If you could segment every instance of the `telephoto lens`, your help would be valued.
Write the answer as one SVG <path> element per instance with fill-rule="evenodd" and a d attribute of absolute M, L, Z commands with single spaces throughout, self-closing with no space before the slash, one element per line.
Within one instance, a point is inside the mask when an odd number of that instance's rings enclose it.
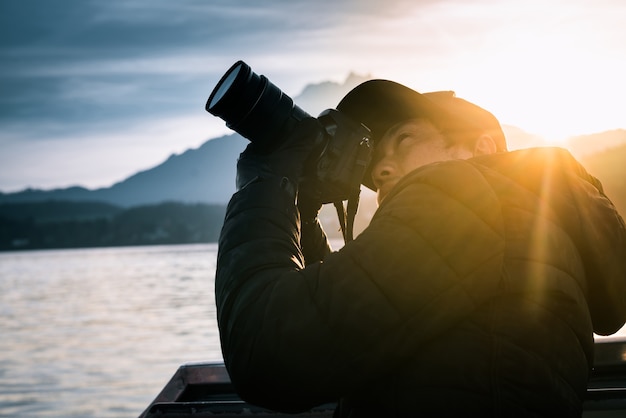
<path fill-rule="evenodd" d="M 296 126 L 298 122 L 310 115 L 293 103 L 292 99 L 273 84 L 264 75 L 256 75 L 244 61 L 238 61 L 224 74 L 210 95 L 205 107 L 208 112 L 224 120 L 227 126 L 258 146 L 259 150 L 270 151 L 276 148 L 287 139 Z"/>

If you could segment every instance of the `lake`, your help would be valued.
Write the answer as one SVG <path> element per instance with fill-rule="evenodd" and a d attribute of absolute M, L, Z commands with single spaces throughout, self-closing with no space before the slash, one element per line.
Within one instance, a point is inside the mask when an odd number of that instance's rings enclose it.
<path fill-rule="evenodd" d="M 136 417 L 146 408 L 181 364 L 198 361 L 221 360 L 213 289 L 217 244 L 35 251 L 0 253 L 0 417 Z"/>
<path fill-rule="evenodd" d="M 157 395 L 181 364 L 193 362 L 221 360 L 213 292 L 217 245 L 213 244 L 34 251 L 0 253 L 0 417 L 78 417 L 82 418 L 137 417 Z M 341 242 L 332 244 L 338 249 Z"/>

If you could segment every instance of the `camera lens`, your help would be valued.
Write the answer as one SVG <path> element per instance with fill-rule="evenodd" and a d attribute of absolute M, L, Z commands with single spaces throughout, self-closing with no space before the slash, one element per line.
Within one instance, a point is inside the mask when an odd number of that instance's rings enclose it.
<path fill-rule="evenodd" d="M 212 114 L 221 118 L 225 121 L 228 127 L 236 131 L 238 127 L 241 123 L 252 110 L 256 104 L 263 91 L 263 80 L 251 71 L 250 67 L 240 60 L 232 66 L 222 77 L 211 94 L 206 105 L 206 110 Z"/>
<path fill-rule="evenodd" d="M 227 126 L 258 145 L 260 149 L 269 150 L 276 147 L 286 139 L 295 127 L 298 122 L 309 115 L 293 103 L 293 100 L 273 84 L 264 76 L 255 74 L 248 65 L 242 61 L 238 61 L 225 73 L 212 92 L 205 107 L 208 112 L 224 120 Z"/>
<path fill-rule="evenodd" d="M 216 87 L 215 93 L 209 99 L 207 103 L 207 110 L 211 111 L 214 108 L 219 105 L 219 101 L 221 100 L 231 87 L 235 81 L 242 67 L 240 64 L 236 64 L 230 71 L 226 73 L 222 80 Z"/>

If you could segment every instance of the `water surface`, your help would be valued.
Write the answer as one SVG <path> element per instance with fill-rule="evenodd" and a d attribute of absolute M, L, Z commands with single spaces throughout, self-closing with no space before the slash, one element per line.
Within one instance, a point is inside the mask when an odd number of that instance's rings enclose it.
<path fill-rule="evenodd" d="M 213 291 L 217 244 L 34 251 L 0 253 L 0 417 L 73 417 L 90 418 L 136 417 L 149 405 L 181 364 L 200 361 L 221 361 Z M 623 328 L 617 335 L 626 336 Z M 333 243 L 335 249 L 342 243 Z"/>
<path fill-rule="evenodd" d="M 196 245 L 36 251 L 0 253 L 0 417 L 137 417 L 154 398 L 180 365 L 189 362 L 221 359 L 216 322 L 213 288 L 217 245 L 213 244 Z"/>

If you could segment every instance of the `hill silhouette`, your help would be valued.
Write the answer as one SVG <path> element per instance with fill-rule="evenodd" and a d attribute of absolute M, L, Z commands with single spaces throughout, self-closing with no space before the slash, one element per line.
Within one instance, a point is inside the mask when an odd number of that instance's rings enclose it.
<path fill-rule="evenodd" d="M 248 142 L 237 133 L 233 134 L 207 140 L 200 147 L 188 150 L 180 154 L 173 154 L 164 162 L 150 169 L 139 172 L 109 187 L 92 190 L 80 186 L 48 190 L 28 189 L 12 193 L 0 193 L 0 204 L 10 203 L 43 202 L 52 200 L 61 201 L 88 202 L 98 201 L 125 208 L 141 205 L 153 205 L 171 201 L 186 203 L 225 204 L 235 190 L 235 174 L 237 158 Z M 327 81 L 307 85 L 299 95 L 294 98 L 294 102 L 305 111 L 315 116 L 323 110 L 337 104 L 352 88 L 372 77 L 350 74 L 342 83 Z M 626 130 L 614 130 L 601 133 L 571 138 L 565 145 L 578 158 L 584 157 L 626 144 Z M 546 145 L 542 137 L 524 131 L 518 127 L 503 125 L 510 149 L 515 149 Z M 611 176 L 626 178 L 626 174 L 620 164 L 611 164 L 613 172 L 606 172 L 599 163 L 594 160 L 594 167 L 598 167 L 602 174 L 600 177 Z M 597 157 L 601 160 L 611 156 Z"/>
<path fill-rule="evenodd" d="M 626 159 L 626 144 L 612 148 L 608 148 L 604 151 L 581 157 L 581 162 L 589 172 L 598 178 L 602 183 L 606 193 L 618 209 L 623 217 L 626 217 L 626 169 L 625 165 Z"/>
<path fill-rule="evenodd" d="M 235 165 L 237 157 L 249 142 L 238 134 L 232 134 L 208 140 L 198 148 L 190 149 L 179 155 L 173 154 L 164 162 L 150 169 L 139 172 L 109 187 L 92 190 L 82 187 L 72 187 L 48 190 L 28 189 L 12 193 L 0 193 L 0 203 L 37 202 L 52 200 L 83 201 L 100 201 L 126 208 L 139 205 L 148 205 L 171 201 L 214 204 L 226 203 L 235 190 Z M 303 110 L 315 116 L 332 104 L 336 104 L 349 91 L 369 77 L 350 74 L 343 83 L 329 82 L 308 85 L 294 100 Z"/>
<path fill-rule="evenodd" d="M 190 149 L 179 155 L 172 155 L 164 162 L 150 169 L 139 172 L 110 187 L 92 190 L 81 187 L 76 187 L 48 190 L 37 190 L 29 189 L 13 193 L 0 193 L 0 204 L 9 203 L 43 202 L 52 200 L 81 202 L 98 201 L 126 208 L 139 205 L 149 205 L 172 201 L 188 203 L 225 204 L 235 190 L 236 159 L 248 142 L 237 133 L 209 140 L 196 149 Z M 589 165 L 590 172 L 609 184 L 608 188 L 620 190 L 620 179 L 626 179 L 626 168 L 617 156 L 622 155 L 620 151 L 626 143 L 626 130 L 615 130 L 596 134 L 572 138 L 565 146 L 579 159 Z M 546 145 L 541 138 L 512 126 L 504 126 L 510 149 L 515 149 Z"/>
<path fill-rule="evenodd" d="M 7 233 L 0 249 L 16 248 L 15 243 L 21 248 L 56 248 L 66 246 L 121 245 L 196 242 L 216 239 L 226 204 L 235 190 L 236 160 L 249 141 L 234 133 L 205 141 L 200 147 L 172 155 L 164 162 L 150 169 L 139 172 L 109 187 L 92 190 L 82 187 L 47 190 L 29 189 L 13 193 L 0 193 L 0 234 Z M 601 180 L 607 193 L 622 214 L 626 214 L 626 143 L 626 130 L 621 129 L 570 138 L 563 146 L 569 149 L 593 175 Z M 326 82 L 307 86 L 294 100 L 301 108 L 313 115 L 317 115 L 331 103 L 337 103 L 348 91 L 368 78 L 351 74 L 344 83 Z M 527 132 L 517 127 L 503 125 L 510 150 L 547 145 L 542 137 Z M 366 227 L 376 208 L 375 194 L 364 188 L 355 224 L 355 234 Z M 326 206 L 322 211 L 321 216 L 327 231 L 334 238 L 341 237 L 334 207 Z M 193 232 L 198 225 L 211 232 L 200 237 Z M 123 230 L 135 232 L 126 234 Z"/>
<path fill-rule="evenodd" d="M 99 201 L 122 207 L 128 207 L 174 201 L 189 203 L 225 203 L 234 191 L 235 163 L 237 156 L 248 142 L 237 133 L 207 141 L 197 149 L 191 149 L 179 155 L 172 155 L 163 163 L 151 169 L 139 172 L 110 187 L 91 190 L 81 187 L 76 187 L 48 190 L 39 190 L 29 189 L 19 192 L 7 194 L 0 194 L 0 203 L 29 203 L 56 200 L 81 202 L 86 201 Z"/>

